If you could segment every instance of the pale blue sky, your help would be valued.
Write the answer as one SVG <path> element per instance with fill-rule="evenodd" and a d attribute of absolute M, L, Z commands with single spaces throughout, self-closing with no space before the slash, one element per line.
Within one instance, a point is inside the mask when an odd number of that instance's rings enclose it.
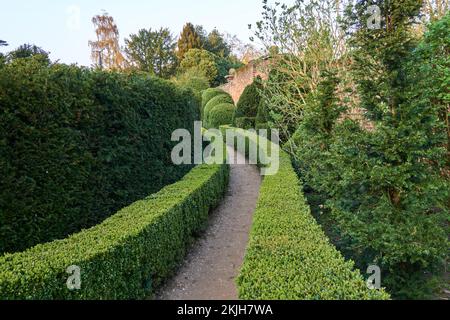
<path fill-rule="evenodd" d="M 11 45 L 0 50 L 6 52 L 24 43 L 33 43 L 50 52 L 52 61 L 58 59 L 65 63 L 77 63 L 83 65 L 90 65 L 90 51 L 88 45 L 88 40 L 94 40 L 95 36 L 91 18 L 105 9 L 109 14 L 113 16 L 119 28 L 122 45 L 124 38 L 142 28 L 150 28 L 169 27 L 174 35 L 178 35 L 184 24 L 189 21 L 195 24 L 202 24 L 208 31 L 216 27 L 221 31 L 236 35 L 243 41 L 247 42 L 251 33 L 248 29 L 248 24 L 253 24 L 261 18 L 262 0 L 91 0 L 11 0 L 2 2 L 0 14 L 0 39 L 7 41 Z M 79 19 L 76 18 L 79 10 Z"/>

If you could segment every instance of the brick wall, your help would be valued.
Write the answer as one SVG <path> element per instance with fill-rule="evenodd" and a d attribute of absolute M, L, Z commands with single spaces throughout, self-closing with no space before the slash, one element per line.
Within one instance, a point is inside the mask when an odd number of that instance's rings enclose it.
<path fill-rule="evenodd" d="M 265 81 L 268 77 L 270 65 L 270 61 L 268 57 L 264 57 L 259 59 L 251 61 L 246 65 L 238 69 L 234 75 L 229 77 L 228 83 L 225 84 L 220 87 L 231 95 L 235 103 L 237 103 L 245 88 L 252 83 L 255 78 L 259 76 Z M 350 108 L 347 114 L 342 116 L 341 120 L 345 118 L 349 118 L 359 122 L 364 129 L 371 131 L 375 129 L 374 123 L 365 118 L 363 109 L 356 107 Z M 357 106 L 359 103 L 358 95 L 356 93 L 356 87 L 353 86 L 353 91 L 351 94 L 338 91 L 337 93 L 341 100 L 342 104 L 345 96 L 351 102 L 350 105 Z"/>
<path fill-rule="evenodd" d="M 268 72 L 269 58 L 262 58 L 250 62 L 246 65 L 236 70 L 235 74 L 229 78 L 228 82 L 220 87 L 222 89 L 230 94 L 235 102 L 236 103 L 238 102 L 241 95 L 246 87 L 252 83 L 254 79 L 258 76 L 265 80 L 268 76 Z"/>

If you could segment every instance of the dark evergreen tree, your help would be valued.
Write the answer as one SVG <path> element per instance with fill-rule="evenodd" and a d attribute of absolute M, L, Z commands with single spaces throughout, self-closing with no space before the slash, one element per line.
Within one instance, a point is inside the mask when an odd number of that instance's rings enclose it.
<path fill-rule="evenodd" d="M 331 199 L 328 204 L 343 236 L 348 237 L 355 258 L 363 269 L 370 263 L 378 264 L 383 270 L 383 283 L 395 297 L 408 298 L 424 297 L 428 287 L 424 277 L 444 260 L 449 247 L 446 230 L 444 226 L 448 208 L 448 185 L 441 175 L 438 164 L 444 159 L 445 151 L 443 147 L 445 140 L 439 129 L 442 125 L 434 106 L 416 99 L 409 66 L 416 43 L 411 33 L 411 27 L 421 9 L 422 1 L 414 0 L 395 1 L 357 1 L 355 7 L 348 10 L 347 17 L 355 63 L 354 73 L 361 100 L 361 106 L 367 110 L 368 117 L 374 121 L 376 129 L 372 131 L 363 130 L 350 119 L 336 126 L 330 152 L 336 182 L 323 187 Z M 367 22 L 369 17 L 365 9 L 372 4 L 378 5 L 381 10 L 381 29 L 368 29 Z"/>
<path fill-rule="evenodd" d="M 10 61 L 17 59 L 23 58 L 36 57 L 36 58 L 44 63 L 49 64 L 50 62 L 49 56 L 49 52 L 47 52 L 41 48 L 35 45 L 29 44 L 23 44 L 16 49 L 8 53 L 7 59 Z"/>
<path fill-rule="evenodd" d="M 194 49 L 202 49 L 202 42 L 201 38 L 193 24 L 187 23 L 184 27 L 178 41 L 178 47 L 177 56 L 180 62 L 183 60 L 184 56 L 189 50 Z"/>

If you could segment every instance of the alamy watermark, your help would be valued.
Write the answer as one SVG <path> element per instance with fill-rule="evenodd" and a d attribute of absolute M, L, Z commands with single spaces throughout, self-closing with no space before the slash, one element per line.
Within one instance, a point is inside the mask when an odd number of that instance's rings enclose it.
<path fill-rule="evenodd" d="M 70 291 L 79 290 L 81 289 L 81 268 L 78 266 L 74 265 L 67 267 L 66 271 L 69 276 L 67 279 L 66 283 L 67 287 Z"/>
<path fill-rule="evenodd" d="M 382 20 L 381 11 L 380 7 L 377 5 L 371 5 L 367 7 L 366 13 L 370 15 L 367 21 L 367 28 L 371 30 L 374 30 L 381 29 L 381 24 Z"/>
<path fill-rule="evenodd" d="M 375 265 L 370 265 L 367 270 L 367 274 L 368 274 L 372 275 L 368 278 L 366 283 L 368 288 L 371 290 L 380 290 L 381 288 L 381 269 L 379 266 Z"/>
<path fill-rule="evenodd" d="M 279 156 L 280 152 L 278 131 L 271 129 L 270 131 L 265 129 L 257 130 L 247 130 L 232 128 L 228 128 L 223 130 L 213 129 L 206 130 L 202 134 L 202 122 L 194 122 L 194 134 L 185 129 L 178 129 L 173 132 L 171 140 L 175 142 L 179 142 L 173 149 L 171 155 L 172 162 L 176 165 L 225 164 L 252 164 L 261 166 L 261 175 L 275 175 L 279 169 Z M 233 147 L 226 152 L 224 148 L 224 142 L 228 145 Z M 204 149 L 203 147 L 205 142 L 209 143 Z M 243 157 L 237 154 L 245 155 L 248 160 Z"/>

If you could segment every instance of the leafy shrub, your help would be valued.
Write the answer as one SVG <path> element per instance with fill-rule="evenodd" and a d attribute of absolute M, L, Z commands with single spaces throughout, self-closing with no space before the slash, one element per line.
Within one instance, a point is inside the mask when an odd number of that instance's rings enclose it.
<path fill-rule="evenodd" d="M 234 105 L 234 102 L 232 98 L 228 93 L 223 93 L 225 94 L 218 95 L 212 98 L 206 105 L 203 111 L 203 114 L 205 125 L 208 126 L 209 120 L 209 115 L 210 113 L 217 105 L 225 103 Z"/>
<path fill-rule="evenodd" d="M 202 96 L 202 92 L 209 88 L 209 84 L 207 79 L 203 76 L 196 73 L 191 69 L 183 73 L 172 79 L 175 84 L 181 87 L 189 88 L 193 91 L 200 105 L 201 104 Z"/>
<path fill-rule="evenodd" d="M 254 82 L 245 88 L 237 104 L 237 108 L 235 118 L 245 117 L 254 118 L 257 116 L 258 108 L 261 99 L 260 92 L 262 89 L 262 81 L 259 77 L 254 80 Z"/>
<path fill-rule="evenodd" d="M 1 108 L 0 123 L 0 252 L 14 252 L 28 248 L 36 244 L 60 238 L 100 222 L 119 209 L 175 181 L 184 175 L 191 167 L 172 165 L 171 151 L 175 143 L 170 141 L 171 133 L 178 128 L 193 129 L 193 122 L 199 118 L 199 106 L 191 92 L 177 87 L 169 82 L 139 74 L 120 74 L 111 72 L 91 71 L 87 69 L 57 64 L 49 67 L 33 59 L 18 59 L 4 66 L 0 72 L 0 102 Z"/>
<path fill-rule="evenodd" d="M 239 118 L 235 118 L 235 120 L 234 121 L 237 128 L 248 129 L 254 129 L 255 127 L 255 122 L 256 118 L 248 117 L 241 117 Z"/>
<path fill-rule="evenodd" d="M 346 261 L 339 252 L 332 246 L 320 227 L 312 216 L 303 194 L 299 192 L 300 184 L 296 174 L 292 167 L 290 158 L 285 152 L 281 151 L 280 156 L 280 167 L 277 174 L 270 176 L 266 176 L 262 183 L 249 242 L 243 266 L 237 281 L 240 298 L 250 300 L 271 300 L 370 299 L 386 299 L 390 297 L 383 291 L 369 290 L 366 285 L 359 271 L 355 271 L 352 261 Z M 248 141 L 247 145 L 262 142 L 262 147 L 267 144 L 265 139 L 254 134 L 245 133 Z M 243 130 L 235 130 L 238 135 L 245 134 Z M 264 152 L 269 152 L 271 148 L 263 148 Z"/>
<path fill-rule="evenodd" d="M 200 231 L 205 224 L 210 209 L 217 205 L 226 190 L 229 174 L 229 166 L 225 165 L 201 165 L 195 168 L 180 181 L 163 189 L 156 193 L 123 209 L 97 226 L 73 235 L 66 239 L 37 246 L 24 252 L 6 255 L 0 258 L 0 299 L 43 299 L 47 300 L 62 299 L 92 300 L 117 299 L 141 299 L 150 296 L 161 281 L 171 274 L 184 255 L 193 233 Z M 81 268 L 81 290 L 69 291 L 66 286 L 67 274 L 66 269 L 73 264 Z"/>
<path fill-rule="evenodd" d="M 227 125 L 232 123 L 234 114 L 236 109 L 234 105 L 233 104 L 223 103 L 225 104 L 220 104 L 214 107 L 210 112 L 208 116 L 208 128 L 218 128 L 223 125 Z"/>

